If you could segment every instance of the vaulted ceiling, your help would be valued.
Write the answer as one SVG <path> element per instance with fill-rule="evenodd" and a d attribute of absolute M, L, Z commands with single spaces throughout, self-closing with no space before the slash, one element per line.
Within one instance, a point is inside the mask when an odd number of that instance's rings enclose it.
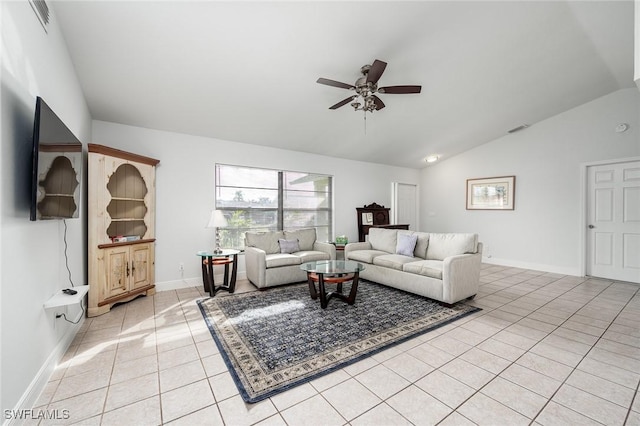
<path fill-rule="evenodd" d="M 325 2 L 115 1 L 56 1 L 51 5 L 60 24 L 93 118 L 112 122 L 377 163 L 416 168 L 425 167 L 424 157 L 434 153 L 445 159 L 506 134 L 508 130 L 525 123 L 530 125 L 621 88 L 633 87 L 633 1 L 542 2 L 424 1 Z M 366 116 L 347 105 L 335 110 L 327 109 L 353 92 L 315 83 L 319 76 L 351 84 L 360 76 L 360 67 L 377 59 L 389 63 L 379 85 L 422 84 L 422 94 L 380 94 L 387 107 Z"/>

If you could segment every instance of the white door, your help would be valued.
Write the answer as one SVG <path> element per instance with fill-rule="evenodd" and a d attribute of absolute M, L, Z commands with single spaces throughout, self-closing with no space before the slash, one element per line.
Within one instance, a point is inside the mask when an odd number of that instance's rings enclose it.
<path fill-rule="evenodd" d="M 587 274 L 591 276 L 640 283 L 640 161 L 590 166 L 587 173 L 588 183 L 587 241 L 588 245 Z"/>
<path fill-rule="evenodd" d="M 409 224 L 409 230 L 418 230 L 417 215 L 417 186 L 412 184 L 394 183 L 394 224 Z"/>

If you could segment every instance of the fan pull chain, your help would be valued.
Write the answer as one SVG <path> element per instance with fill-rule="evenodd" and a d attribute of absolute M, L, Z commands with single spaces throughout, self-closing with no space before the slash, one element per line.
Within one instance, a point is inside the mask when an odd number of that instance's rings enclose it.
<path fill-rule="evenodd" d="M 367 127 L 366 125 L 367 123 L 366 118 L 367 120 L 366 114 L 366 110 L 364 110 L 364 133 L 366 136 L 367 132 Z"/>

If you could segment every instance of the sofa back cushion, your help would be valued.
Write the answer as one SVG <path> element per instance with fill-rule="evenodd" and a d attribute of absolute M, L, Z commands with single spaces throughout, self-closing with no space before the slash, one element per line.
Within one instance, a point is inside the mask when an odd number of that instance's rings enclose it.
<path fill-rule="evenodd" d="M 429 238 L 429 242 L 426 255 L 426 260 L 444 260 L 446 257 L 468 253 L 476 253 L 477 249 L 477 234 L 458 233 L 439 234 L 431 233 Z"/>
<path fill-rule="evenodd" d="M 413 255 L 414 256 L 422 259 L 426 259 L 426 254 L 429 242 L 429 233 L 423 232 L 417 232 L 406 230 L 397 230 L 398 237 L 396 238 L 400 238 L 400 235 L 404 234 L 413 235 L 417 236 L 416 244 L 414 248 Z"/>
<path fill-rule="evenodd" d="M 396 253 L 397 233 L 398 231 L 393 229 L 375 228 L 370 228 L 368 235 L 368 241 L 371 245 L 372 249 L 382 251 L 389 253 Z"/>
<path fill-rule="evenodd" d="M 284 232 L 280 231 L 264 232 L 251 232 L 249 231 L 245 233 L 245 246 L 258 248 L 265 251 L 268 254 L 280 253 L 280 248 L 278 240 L 285 238 Z"/>
<path fill-rule="evenodd" d="M 309 251 L 313 250 L 313 247 L 316 240 L 316 228 L 308 228 L 306 229 L 301 229 L 289 231 L 287 230 L 284 231 L 285 238 L 288 240 L 297 240 L 301 251 Z"/>

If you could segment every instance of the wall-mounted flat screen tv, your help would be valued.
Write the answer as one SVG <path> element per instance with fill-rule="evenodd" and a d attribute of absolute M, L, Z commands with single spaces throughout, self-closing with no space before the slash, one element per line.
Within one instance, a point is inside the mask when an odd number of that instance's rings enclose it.
<path fill-rule="evenodd" d="M 33 136 L 31 201 L 30 220 L 60 219 L 79 218 L 80 186 L 82 171 L 82 144 L 46 103 L 42 98 L 37 97 L 36 104 Z"/>

